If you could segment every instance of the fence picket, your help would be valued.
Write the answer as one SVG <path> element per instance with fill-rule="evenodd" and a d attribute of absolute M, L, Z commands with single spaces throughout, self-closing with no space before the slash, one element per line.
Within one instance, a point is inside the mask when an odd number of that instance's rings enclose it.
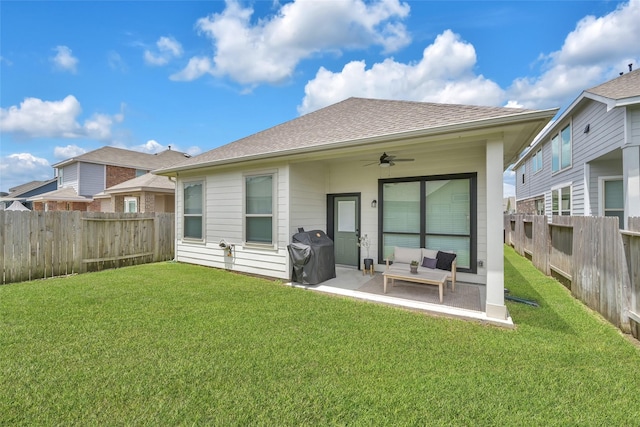
<path fill-rule="evenodd" d="M 170 213 L 151 213 L 139 214 L 80 212 L 76 211 L 62 212 L 48 212 L 36 211 L 28 212 L 0 211 L 0 279 L 3 284 L 128 265 L 170 260 L 174 258 L 174 227 L 175 215 Z"/>
<path fill-rule="evenodd" d="M 619 230 L 617 219 L 608 217 L 583 217 L 553 216 L 551 223 L 546 216 L 528 216 L 515 214 L 505 216 L 505 242 L 514 247 L 518 253 L 531 259 L 534 266 L 544 273 L 555 277 L 568 286 L 575 297 L 604 316 L 607 320 L 625 332 L 631 331 L 638 338 L 640 315 L 640 233 Z M 630 229 L 640 231 L 640 218 L 629 218 Z"/>

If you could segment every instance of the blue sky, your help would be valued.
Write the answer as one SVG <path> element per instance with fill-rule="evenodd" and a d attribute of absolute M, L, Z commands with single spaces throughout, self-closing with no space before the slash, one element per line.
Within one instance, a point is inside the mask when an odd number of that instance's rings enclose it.
<path fill-rule="evenodd" d="M 0 191 L 34 180 L 53 178 L 53 163 L 108 145 L 153 153 L 170 147 L 195 155 L 352 96 L 468 104 L 541 108 L 566 107 L 585 89 L 615 77 L 631 63 L 640 67 L 640 1 L 502 1 L 298 0 L 290 2 L 264 1 L 45 1 L 0 1 Z M 505 173 L 505 196 L 513 192 L 513 174 Z"/>

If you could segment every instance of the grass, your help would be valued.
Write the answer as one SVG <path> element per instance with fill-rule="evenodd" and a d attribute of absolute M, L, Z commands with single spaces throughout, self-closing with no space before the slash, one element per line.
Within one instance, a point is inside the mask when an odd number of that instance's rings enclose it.
<path fill-rule="evenodd" d="M 160 263 L 0 287 L 0 425 L 509 425 L 553 425 L 564 426 L 637 425 L 640 418 L 640 350 L 617 330 L 571 297 L 564 287 L 537 272 L 529 262 L 505 248 L 505 283 L 513 295 L 538 301 L 540 308 L 506 302 L 518 328 L 511 330 L 458 320 L 433 317 L 414 312 L 291 288 L 273 282 L 197 266 L 169 263 Z"/>

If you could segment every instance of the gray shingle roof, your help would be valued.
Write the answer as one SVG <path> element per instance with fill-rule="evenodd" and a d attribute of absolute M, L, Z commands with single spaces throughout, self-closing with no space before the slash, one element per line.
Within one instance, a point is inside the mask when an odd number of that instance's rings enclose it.
<path fill-rule="evenodd" d="M 214 149 L 175 165 L 166 169 L 191 167 L 219 161 L 229 160 L 272 153 L 279 153 L 297 149 L 335 147 L 341 143 L 397 134 L 514 115 L 532 110 L 510 108 L 444 104 L 357 98 L 351 98 Z"/>
<path fill-rule="evenodd" d="M 186 158 L 184 153 L 172 150 L 166 150 L 156 154 L 151 154 L 108 146 L 100 148 L 66 160 L 53 165 L 54 168 L 77 162 L 83 162 L 110 165 L 125 167 L 144 170 L 151 170 L 163 167 L 167 167 L 180 162 Z"/>
<path fill-rule="evenodd" d="M 32 181 L 9 189 L 9 195 L 6 197 L 17 197 L 21 195 L 30 191 L 48 184 L 52 182 L 56 181 L 57 178 L 53 178 L 45 181 Z"/>
<path fill-rule="evenodd" d="M 168 178 L 169 177 L 155 175 L 151 173 L 147 173 L 138 177 L 128 180 L 110 187 L 103 192 L 105 193 L 120 192 L 129 190 L 142 189 L 161 191 L 169 191 L 173 192 L 175 189 L 175 183 Z"/>
<path fill-rule="evenodd" d="M 606 82 L 602 84 L 586 90 L 586 92 L 612 99 L 619 100 L 621 99 L 640 96 L 640 69 L 624 74 L 612 80 Z"/>
<path fill-rule="evenodd" d="M 91 198 L 84 197 L 77 194 L 74 188 L 69 187 L 67 188 L 63 188 L 31 197 L 32 198 L 26 199 L 29 201 L 50 201 L 48 200 L 65 201 L 92 202 Z"/>

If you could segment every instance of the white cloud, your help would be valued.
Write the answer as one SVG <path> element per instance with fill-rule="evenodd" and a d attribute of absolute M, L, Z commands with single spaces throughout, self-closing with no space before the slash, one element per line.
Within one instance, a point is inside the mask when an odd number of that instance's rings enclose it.
<path fill-rule="evenodd" d="M 64 147 L 54 147 L 54 157 L 58 159 L 66 159 L 76 157 L 87 152 L 88 151 L 76 145 L 68 145 Z"/>
<path fill-rule="evenodd" d="M 627 63 L 637 63 L 640 58 L 640 0 L 632 0 L 621 5 L 612 12 L 602 17 L 587 16 L 578 22 L 574 31 L 568 34 L 561 49 L 543 57 L 544 72 L 539 77 L 516 79 L 508 91 L 508 98 L 529 108 L 549 108 L 561 105 L 575 98 L 584 90 L 616 76 L 620 72 L 627 71 Z"/>
<path fill-rule="evenodd" d="M 192 147 L 188 147 L 185 152 L 191 156 L 195 156 L 201 153 L 202 153 L 202 149 L 200 147 L 196 146 L 190 146 Z"/>
<path fill-rule="evenodd" d="M 192 58 L 185 70 L 171 77 L 175 80 L 191 80 L 208 73 L 218 76 L 228 76 L 241 84 L 279 83 L 291 77 L 300 61 L 313 55 L 329 52 L 338 52 L 342 49 L 365 48 L 372 45 L 381 46 L 384 52 L 391 52 L 407 45 L 410 41 L 410 37 L 400 20 L 407 17 L 410 9 L 408 5 L 397 0 L 379 0 L 366 3 L 362 0 L 348 0 L 320 1 L 296 0 L 280 7 L 275 15 L 252 23 L 253 8 L 243 8 L 237 0 L 228 0 L 224 11 L 198 20 L 196 25 L 198 30 L 212 40 L 215 52 L 212 63 L 205 61 L 202 57 Z"/>
<path fill-rule="evenodd" d="M 424 49 L 423 56 L 419 62 L 406 64 L 387 59 L 367 69 L 364 61 L 354 61 L 345 65 L 342 71 L 336 73 L 320 68 L 313 80 L 309 81 L 305 87 L 305 97 L 298 109 L 301 115 L 352 96 L 448 103 L 498 105 L 504 102 L 504 92 L 496 83 L 473 72 L 476 62 L 475 48 L 448 29 L 436 38 L 435 42 Z"/>
<path fill-rule="evenodd" d="M 130 149 L 137 151 L 148 153 L 152 154 L 162 152 L 168 148 L 159 143 L 155 140 L 148 140 L 145 144 L 139 145 Z"/>
<path fill-rule="evenodd" d="M 191 81 L 196 79 L 208 73 L 210 74 L 213 73 L 213 66 L 211 62 L 208 58 L 202 57 L 192 57 L 189 61 L 187 66 L 181 71 L 170 76 L 170 79 L 176 81 Z"/>
<path fill-rule="evenodd" d="M 1 183 L 2 187 L 0 191 L 8 191 L 8 189 L 36 180 L 45 180 L 53 178 L 53 170 L 46 159 L 36 157 L 29 153 L 16 153 L 0 158 L 0 169 Z"/>
<path fill-rule="evenodd" d="M 128 71 L 128 67 L 126 63 L 119 53 L 114 51 L 110 51 L 107 55 L 107 62 L 110 68 L 125 73 Z"/>
<path fill-rule="evenodd" d="M 164 36 L 159 38 L 157 42 L 156 41 L 157 52 L 153 52 L 149 50 L 145 50 L 143 57 L 145 62 L 149 65 L 156 66 L 162 66 L 168 63 L 173 59 L 181 56 L 183 52 L 182 45 L 172 37 L 166 37 Z"/>
<path fill-rule="evenodd" d="M 510 184 L 504 183 L 503 184 L 503 197 L 507 198 L 508 197 L 515 197 L 516 193 L 515 192 L 515 186 Z"/>
<path fill-rule="evenodd" d="M 77 121 L 77 117 L 83 112 L 79 102 L 73 95 L 69 95 L 60 101 L 44 101 L 37 98 L 27 98 L 18 106 L 12 106 L 6 109 L 0 108 L 0 131 L 15 134 L 22 137 L 31 138 L 90 138 L 100 140 L 107 140 L 111 138 L 111 128 L 114 122 L 121 122 L 124 118 L 122 110 L 119 114 L 112 116 L 104 114 L 95 114 L 81 125 Z"/>
<path fill-rule="evenodd" d="M 65 46 L 57 46 L 55 49 L 57 53 L 54 57 L 50 58 L 54 65 L 56 69 L 63 71 L 68 71 L 75 74 L 77 71 L 77 65 L 79 61 L 77 58 L 72 55 L 72 51 L 69 47 Z"/>
<path fill-rule="evenodd" d="M 516 188 L 515 184 L 516 176 L 515 172 L 510 168 L 503 173 L 503 197 L 515 196 L 515 192 Z"/>

